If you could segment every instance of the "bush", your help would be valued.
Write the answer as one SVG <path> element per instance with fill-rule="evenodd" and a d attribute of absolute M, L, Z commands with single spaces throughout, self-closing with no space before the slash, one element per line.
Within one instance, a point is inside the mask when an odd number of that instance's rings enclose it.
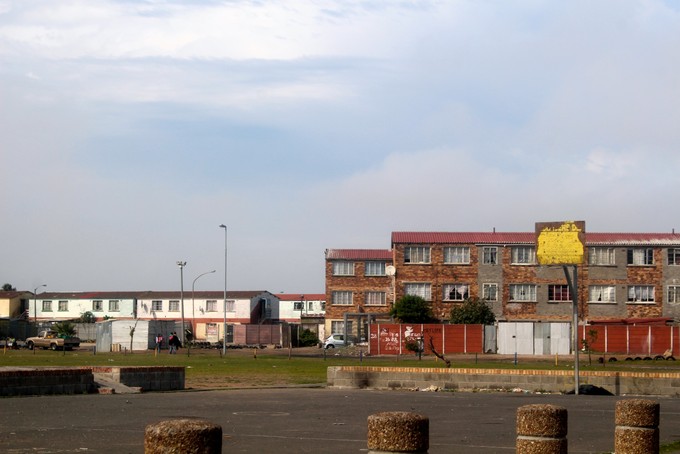
<path fill-rule="evenodd" d="M 430 304 L 421 297 L 413 295 L 406 295 L 395 303 L 390 312 L 391 316 L 403 323 L 426 323 L 434 321 L 433 313 Z"/>
<path fill-rule="evenodd" d="M 299 342 L 300 347 L 310 346 L 316 346 L 319 342 L 318 335 L 314 332 L 306 328 L 300 335 Z"/>
<path fill-rule="evenodd" d="M 469 298 L 462 303 L 451 310 L 450 322 L 453 324 L 475 324 L 492 325 L 495 321 L 495 315 L 485 300 L 481 300 L 477 298 Z"/>

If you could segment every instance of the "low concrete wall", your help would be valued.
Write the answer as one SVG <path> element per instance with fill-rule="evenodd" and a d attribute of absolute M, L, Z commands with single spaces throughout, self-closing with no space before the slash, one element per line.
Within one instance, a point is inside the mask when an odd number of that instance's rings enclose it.
<path fill-rule="evenodd" d="M 452 369 L 371 367 L 357 366 L 338 366 L 327 368 L 327 386 L 338 388 L 405 389 L 425 389 L 433 386 L 445 390 L 501 389 L 506 390 L 517 388 L 533 392 L 542 391 L 556 393 L 574 391 L 574 371 L 528 370 L 485 369 L 461 368 Z M 651 395 L 680 396 L 680 373 L 651 373 L 580 371 L 579 380 L 581 385 L 588 384 L 601 387 L 616 395 Z"/>
<path fill-rule="evenodd" d="M 101 375 L 109 380 L 131 387 L 141 388 L 142 391 L 160 391 L 183 390 L 185 386 L 185 367 L 175 367 L 157 366 L 155 367 L 91 367 L 94 374 Z"/>
<path fill-rule="evenodd" d="M 39 369 L 5 368 L 0 371 L 0 396 L 40 395 L 59 394 L 79 394 L 95 392 L 96 388 L 93 374 L 90 368 L 62 368 Z"/>

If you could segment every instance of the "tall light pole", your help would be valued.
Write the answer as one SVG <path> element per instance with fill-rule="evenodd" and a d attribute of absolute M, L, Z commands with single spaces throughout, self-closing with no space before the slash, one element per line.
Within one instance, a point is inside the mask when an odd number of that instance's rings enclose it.
<path fill-rule="evenodd" d="M 46 287 L 47 286 L 46 284 L 42 284 L 35 288 L 33 294 L 34 292 L 34 323 L 36 323 L 36 330 L 37 328 L 37 290 L 42 287 Z"/>
<path fill-rule="evenodd" d="M 180 291 L 181 309 L 181 338 L 184 343 L 185 340 L 185 329 L 184 308 L 183 285 L 183 270 L 187 263 L 186 261 L 177 261 L 176 264 L 180 267 L 181 285 Z"/>
<path fill-rule="evenodd" d="M 192 321 L 193 330 L 194 337 L 196 333 L 196 329 L 193 325 L 195 322 L 194 300 L 194 289 L 196 281 L 201 277 L 207 274 L 215 273 L 216 271 L 217 270 L 213 270 L 201 274 L 194 279 L 192 285 Z"/>
<path fill-rule="evenodd" d="M 222 352 L 224 356 L 226 353 L 227 329 L 227 264 L 227 226 L 224 224 L 220 224 L 219 227 L 224 229 L 224 298 L 223 303 L 224 307 L 223 336 L 223 350 Z"/>

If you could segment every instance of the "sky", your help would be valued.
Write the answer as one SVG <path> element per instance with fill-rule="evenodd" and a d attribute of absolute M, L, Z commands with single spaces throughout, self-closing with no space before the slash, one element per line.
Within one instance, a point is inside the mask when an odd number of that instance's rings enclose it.
<path fill-rule="evenodd" d="M 675 1 L 648 0 L 556 1 L 526 0 L 313 0 L 0 0 L 0 281 L 22 290 L 73 291 L 222 290 L 226 261 L 227 289 L 296 293 L 324 293 L 324 251 L 329 248 L 389 249 L 392 231 L 534 231 L 535 222 L 584 220 L 588 232 L 680 232 L 678 204 L 680 200 L 680 10 Z M 187 261 L 182 273 L 175 262 Z"/>

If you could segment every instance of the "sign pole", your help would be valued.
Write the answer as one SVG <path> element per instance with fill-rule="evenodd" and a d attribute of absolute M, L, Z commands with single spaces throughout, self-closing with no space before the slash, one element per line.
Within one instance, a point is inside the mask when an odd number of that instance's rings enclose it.
<path fill-rule="evenodd" d="M 579 378 L 579 348 L 578 317 L 578 281 L 577 266 L 573 265 L 573 282 L 567 266 L 565 264 L 563 268 L 572 297 L 573 320 L 572 321 L 574 360 L 574 371 L 575 395 L 579 394 L 580 381 Z"/>

